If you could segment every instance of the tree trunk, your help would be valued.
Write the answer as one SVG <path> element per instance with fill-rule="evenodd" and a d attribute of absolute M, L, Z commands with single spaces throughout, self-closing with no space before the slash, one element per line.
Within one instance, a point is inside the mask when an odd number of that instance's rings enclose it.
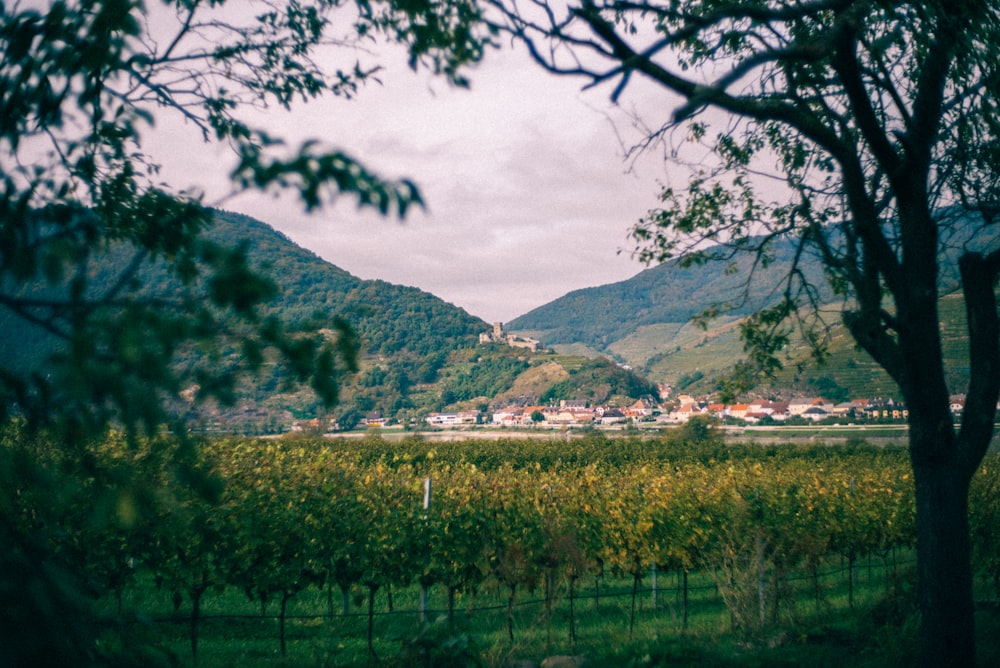
<path fill-rule="evenodd" d="M 759 531 L 755 538 L 755 555 L 757 582 L 757 595 L 759 628 L 762 630 L 766 627 L 767 606 L 766 585 L 766 571 L 764 537 Z"/>
<path fill-rule="evenodd" d="M 350 612 L 350 586 L 341 584 L 339 587 L 341 591 L 342 597 L 342 615 L 347 616 Z"/>
<path fill-rule="evenodd" d="M 509 587 L 509 595 L 506 612 L 506 628 L 508 637 L 510 642 L 514 643 L 513 622 L 513 614 L 516 590 L 516 584 L 511 584 Z"/>
<path fill-rule="evenodd" d="M 369 593 L 368 598 L 368 617 L 367 640 L 369 653 L 370 657 L 377 660 L 377 655 L 374 648 L 374 607 L 375 595 L 379 585 L 373 584 L 368 584 Z"/>
<path fill-rule="evenodd" d="M 280 652 L 282 657 L 287 656 L 286 637 L 286 621 L 287 603 L 291 596 L 287 592 L 283 592 L 280 603 L 279 622 L 279 636 Z"/>
<path fill-rule="evenodd" d="M 197 662 L 197 656 L 199 636 L 200 608 L 200 602 L 203 595 L 207 589 L 207 585 L 194 587 L 189 592 L 192 603 L 192 608 L 190 620 L 190 642 L 193 662 Z"/>
<path fill-rule="evenodd" d="M 929 325 L 916 316 L 922 314 L 918 309 L 906 322 L 911 324 L 911 339 L 904 352 L 909 366 L 900 385 L 909 409 L 909 451 L 914 473 L 916 509 L 918 596 L 921 617 L 920 640 L 920 659 L 923 666 L 975 666 L 975 640 L 973 586 L 968 516 L 968 498 L 971 479 L 982 459 L 992 433 L 992 419 L 996 404 L 995 379 L 985 380 L 981 377 L 983 369 L 973 370 L 967 399 L 976 415 L 964 415 L 960 434 L 955 434 L 946 386 L 939 366 L 927 363 L 928 351 L 939 350 L 937 317 L 935 311 Z M 988 369 L 996 367 L 982 356 L 971 355 L 970 362 Z M 971 337 L 970 346 L 974 348 L 978 337 Z M 993 398 L 983 402 L 984 392 Z"/>
<path fill-rule="evenodd" d="M 634 626 L 636 611 L 636 604 L 641 573 L 637 571 L 636 573 L 633 573 L 633 582 L 629 623 L 629 628 L 628 639 L 631 641 L 633 637 Z"/>
<path fill-rule="evenodd" d="M 546 651 L 548 654 L 552 641 L 553 604 L 555 585 L 554 586 L 555 577 L 554 568 L 547 568 L 544 577 L 544 606 L 546 621 Z"/>
<path fill-rule="evenodd" d="M 819 557 L 814 557 L 810 559 L 810 566 L 812 578 L 814 601 L 817 613 L 821 610 L 821 590 L 819 582 Z"/>
<path fill-rule="evenodd" d="M 975 637 L 973 591 L 967 505 L 969 482 L 966 476 L 954 466 L 940 467 L 936 469 L 915 466 L 917 542 L 920 610 L 922 618 L 920 637 L 922 666 L 975 666 Z"/>
<path fill-rule="evenodd" d="M 658 569 L 655 563 L 651 567 L 651 602 L 654 613 L 658 607 Z"/>
<path fill-rule="evenodd" d="M 686 631 L 688 627 L 689 605 L 688 571 L 686 567 L 682 569 L 682 633 Z"/>
<path fill-rule="evenodd" d="M 569 637 L 571 649 L 575 651 L 577 639 L 574 602 L 575 590 L 575 584 L 577 577 L 574 575 L 570 575 L 568 585 L 569 607 Z"/>
<path fill-rule="evenodd" d="M 909 449 L 915 483 L 919 607 L 921 612 L 920 655 L 922 666 L 975 666 L 975 641 L 973 585 L 968 517 L 968 497 L 971 478 L 981 462 L 991 438 L 1000 384 L 1000 334 L 995 287 L 1000 255 L 987 258 L 967 252 L 959 261 L 965 298 L 969 338 L 970 378 L 960 432 L 955 433 L 944 375 L 937 305 L 936 235 L 926 233 L 928 225 L 919 220 L 908 221 L 901 210 L 904 233 L 916 235 L 903 243 L 907 253 L 906 286 L 895 291 L 902 365 L 894 371 L 909 409 Z"/>
<path fill-rule="evenodd" d="M 849 553 L 848 568 L 848 579 L 849 589 L 848 596 L 849 606 L 853 611 L 854 607 L 854 591 L 855 587 L 857 566 L 856 561 L 856 552 L 854 548 L 852 548 Z"/>
<path fill-rule="evenodd" d="M 450 584 L 447 591 L 448 595 L 448 622 L 450 627 L 454 626 L 454 611 L 456 587 Z"/>

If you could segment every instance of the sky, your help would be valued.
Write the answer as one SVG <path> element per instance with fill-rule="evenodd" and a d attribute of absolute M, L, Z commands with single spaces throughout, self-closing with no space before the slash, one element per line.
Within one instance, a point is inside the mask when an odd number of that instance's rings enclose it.
<path fill-rule="evenodd" d="M 252 194 L 222 201 L 222 208 L 247 214 L 269 224 L 324 259 L 363 279 L 378 279 L 423 289 L 489 322 L 506 322 L 576 289 L 624 280 L 645 268 L 630 256 L 629 230 L 656 202 L 664 177 L 664 162 L 649 154 L 634 164 L 625 161 L 625 148 L 638 137 L 629 124 L 630 103 L 610 104 L 610 87 L 583 91 L 584 80 L 554 77 L 531 62 L 525 53 L 509 47 L 488 53 L 484 62 L 470 72 L 471 89 L 457 89 L 425 72 L 412 72 L 399 52 L 381 56 L 380 84 L 368 84 L 354 100 L 329 99 L 294 108 L 293 114 L 271 109 L 258 122 L 292 141 L 314 138 L 343 149 L 385 177 L 414 179 L 427 203 L 427 211 L 413 210 L 403 223 L 360 210 L 347 198 L 307 215 L 294 195 Z M 174 186 L 203 188 L 210 204 L 226 189 L 225 180 L 234 158 L 225 147 L 199 144 L 192 129 L 161 121 L 151 151 L 163 162 L 163 176 Z"/>

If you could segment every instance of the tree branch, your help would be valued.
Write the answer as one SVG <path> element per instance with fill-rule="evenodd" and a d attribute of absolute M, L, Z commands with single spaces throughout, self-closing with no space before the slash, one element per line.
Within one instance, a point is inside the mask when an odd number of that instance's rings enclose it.
<path fill-rule="evenodd" d="M 1000 398 L 1000 319 L 997 312 L 996 286 L 1000 268 L 1000 250 L 986 256 L 976 253 L 966 253 L 959 260 L 969 333 L 970 378 L 958 441 L 959 453 L 966 474 L 971 477 L 988 448 L 994 428 L 997 403 Z"/>
<path fill-rule="evenodd" d="M 861 132 L 885 172 L 892 177 L 897 173 L 901 160 L 887 137 L 884 125 L 875 112 L 861 76 L 861 68 L 856 55 L 857 34 L 850 18 L 840 19 L 834 33 L 834 42 L 836 46 L 832 63 L 840 78 Z"/>

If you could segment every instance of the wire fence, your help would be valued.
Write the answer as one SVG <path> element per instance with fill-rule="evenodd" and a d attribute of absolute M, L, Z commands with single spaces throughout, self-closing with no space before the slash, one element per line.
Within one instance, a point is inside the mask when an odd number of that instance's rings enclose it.
<path fill-rule="evenodd" d="M 413 603 L 417 598 L 412 587 L 398 590 L 388 587 L 380 588 L 379 609 L 367 610 L 355 605 L 353 610 L 333 612 L 334 607 L 313 592 L 313 596 L 299 595 L 298 606 L 312 608 L 311 612 L 289 612 L 283 616 L 286 621 L 307 621 L 368 619 L 441 617 L 456 612 L 468 617 L 506 611 L 511 608 L 521 611 L 557 603 L 568 605 L 593 601 L 597 604 L 625 599 L 634 600 L 639 610 L 645 612 L 660 610 L 680 602 L 686 591 L 689 602 L 718 604 L 722 610 L 725 604 L 717 578 L 703 570 L 690 572 L 687 585 L 683 583 L 681 572 L 673 570 L 649 570 L 639 581 L 644 584 L 635 587 L 632 578 L 617 578 L 610 581 L 604 576 L 596 576 L 587 584 L 548 598 L 530 594 L 506 602 L 501 586 L 488 587 L 467 597 L 475 601 L 451 609 L 439 605 L 422 607 Z M 801 570 L 790 571 L 781 576 L 780 584 L 798 597 L 808 592 L 801 587 L 797 595 L 793 589 L 798 585 L 821 586 L 823 596 L 829 598 L 831 591 L 838 588 L 850 588 L 852 579 L 857 582 L 862 572 L 869 587 L 881 576 L 887 585 L 897 571 L 915 566 L 915 559 L 909 555 L 904 558 L 893 557 L 867 559 L 836 566 L 828 566 L 808 572 Z M 268 605 L 272 612 L 201 612 L 199 618 L 204 622 L 233 620 L 279 621 L 282 616 L 272 611 L 277 605 Z M 190 623 L 189 611 L 180 609 L 172 613 L 147 616 L 154 623 Z M 442 586 L 429 588 L 438 592 L 438 600 L 445 598 Z M 497 597 L 494 603 L 481 602 L 490 597 Z M 339 589 L 334 595 L 340 597 Z"/>

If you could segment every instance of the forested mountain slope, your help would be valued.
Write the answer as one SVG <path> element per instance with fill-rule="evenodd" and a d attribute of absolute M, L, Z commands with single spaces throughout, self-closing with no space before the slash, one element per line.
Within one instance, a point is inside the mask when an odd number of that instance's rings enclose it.
<path fill-rule="evenodd" d="M 787 243 L 775 247 L 775 258 L 770 268 L 760 268 L 751 284 L 746 281 L 754 258 L 748 255 L 739 256 L 730 264 L 714 262 L 684 268 L 677 260 L 648 268 L 626 281 L 574 291 L 515 319 L 508 324 L 509 330 L 532 333 L 549 344 L 581 343 L 599 351 L 610 351 L 612 345 L 644 327 L 669 323 L 685 324 L 714 304 L 730 303 L 729 316 L 745 316 L 773 301 L 780 293 L 784 269 L 794 252 L 792 245 Z M 820 267 L 814 263 L 807 268 L 810 280 L 819 281 L 822 277 Z"/>
<path fill-rule="evenodd" d="M 631 399 L 633 394 L 655 391 L 647 382 L 610 364 L 599 373 L 579 371 L 587 365 L 584 359 L 533 353 L 499 344 L 481 345 L 478 336 L 489 328 L 486 322 L 427 292 L 378 280 L 362 280 L 316 256 L 264 223 L 244 215 L 216 211 L 215 222 L 205 234 L 211 240 L 225 247 L 241 247 L 252 265 L 261 268 L 278 286 L 278 296 L 260 309 L 262 316 L 277 315 L 294 330 L 312 331 L 332 327 L 336 318 L 346 321 L 356 334 L 360 344 L 359 372 L 346 380 L 340 402 L 331 415 L 344 426 L 354 425 L 369 413 L 378 413 L 394 422 L 419 423 L 428 412 L 488 407 L 498 401 L 532 402 L 548 391 L 554 398 Z M 192 421 L 201 427 L 226 431 L 271 432 L 286 430 L 293 420 L 324 416 L 320 403 L 309 389 L 289 387 L 282 369 L 265 363 L 262 374 L 246 378 L 237 386 L 234 406 L 208 405 L 188 409 Z M 0 368 L 44 370 L 44 360 L 61 342 L 0 308 Z M 92 267 L 91 289 L 99 295 L 129 258 L 112 250 Z M 141 293 L 166 296 L 180 287 L 153 264 L 140 273 Z M 556 363 L 565 372 L 541 384 L 518 381 L 522 373 L 533 378 L 537 367 Z M 189 362 L 201 353 L 194 349 L 179 353 L 178 364 Z M 238 358 L 242 351 L 230 346 L 224 365 Z"/>
<path fill-rule="evenodd" d="M 378 280 L 362 280 L 301 248 L 262 222 L 238 214 L 220 213 L 210 235 L 224 245 L 245 244 L 249 256 L 280 284 L 280 296 L 268 308 L 290 323 L 310 327 L 321 326 L 335 317 L 343 317 L 360 337 L 362 355 L 360 372 L 346 386 L 341 405 L 333 413 L 342 426 L 349 426 L 373 411 L 397 423 L 420 422 L 427 412 L 488 407 L 503 397 L 511 397 L 519 377 L 541 364 L 551 363 L 552 356 L 530 353 L 500 344 L 480 345 L 478 335 L 489 328 L 485 322 L 427 292 Z M 655 390 L 647 381 L 612 366 L 600 374 L 607 377 L 594 392 L 594 375 L 579 373 L 584 361 L 557 356 L 558 363 L 567 369 L 568 379 L 561 380 L 553 392 L 554 380 L 537 391 L 517 398 L 536 401 L 546 392 L 557 398 L 595 397 L 602 400 L 618 398 L 621 402 Z M 291 411 L 294 417 L 313 417 L 320 409 L 308 392 L 279 393 L 276 382 L 264 380 L 246 388 L 244 402 L 264 412 L 273 425 L 275 411 Z M 230 422 L 249 417 L 232 411 L 224 417 Z M 629 379 L 614 380 L 615 375 L 625 374 Z"/>
<path fill-rule="evenodd" d="M 742 319 L 779 298 L 794 247 L 788 242 L 774 245 L 772 261 L 768 267 L 757 266 L 751 282 L 746 281 L 755 258 L 747 253 L 730 263 L 712 262 L 683 268 L 676 259 L 638 272 L 634 277 L 621 282 L 574 291 L 507 323 L 508 330 L 541 339 L 561 352 L 604 354 L 634 367 L 651 380 L 694 392 L 711 392 L 744 351 L 737 329 Z M 875 362 L 855 347 L 851 338 L 839 324 L 840 303 L 826 287 L 820 261 L 806 256 L 800 265 L 809 281 L 820 288 L 819 297 L 829 310 L 826 319 L 832 323 L 831 355 L 824 367 L 811 364 L 806 347 L 793 345 L 786 353 L 786 369 L 777 379 L 781 392 L 825 392 L 834 396 L 859 396 L 895 394 L 895 385 Z M 941 315 L 946 358 L 949 363 L 949 381 L 956 392 L 962 392 L 968 377 L 963 301 L 957 291 L 957 276 L 944 275 L 941 284 Z M 995 242 L 988 227 L 968 218 L 970 225 L 954 224 L 940 243 L 946 267 L 956 265 L 951 256 L 966 248 L 986 247 Z M 709 308 L 724 303 L 728 308 L 701 326 L 691 321 Z"/>
<path fill-rule="evenodd" d="M 361 337 L 363 354 L 384 355 L 403 353 L 426 355 L 473 344 L 487 325 L 484 321 L 433 295 L 413 287 L 402 286 L 379 280 L 365 280 L 358 278 L 296 245 L 289 239 L 266 224 L 241 214 L 218 212 L 215 225 L 208 233 L 212 238 L 226 245 L 246 244 L 248 254 L 279 284 L 280 294 L 267 310 L 280 313 L 287 322 L 296 323 L 342 315 Z"/>

